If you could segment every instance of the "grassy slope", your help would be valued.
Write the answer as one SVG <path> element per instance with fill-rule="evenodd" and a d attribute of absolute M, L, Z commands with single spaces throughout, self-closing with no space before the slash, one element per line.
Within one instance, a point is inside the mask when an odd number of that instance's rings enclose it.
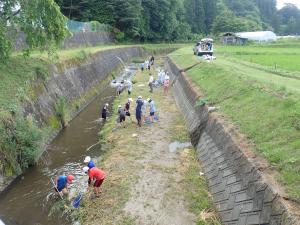
<path fill-rule="evenodd" d="M 113 132 L 112 131 L 116 125 L 115 121 L 117 108 L 119 104 L 123 105 L 127 98 L 126 94 L 122 94 L 120 99 L 114 101 L 113 113 L 101 132 L 101 139 L 105 146 L 106 152 L 102 159 L 101 166 L 108 172 L 108 177 L 103 186 L 103 194 L 100 199 L 96 199 L 91 202 L 86 200 L 84 206 L 80 212 L 81 217 L 83 224 L 93 224 L 94 220 L 99 224 L 136 224 L 135 219 L 124 213 L 123 208 L 126 202 L 129 198 L 131 188 L 137 181 L 140 168 L 140 164 L 135 161 L 144 158 L 145 152 L 149 151 L 150 146 L 132 137 L 132 133 L 137 133 L 142 136 L 143 130 L 137 130 L 136 124 L 130 123 L 128 119 L 126 129 L 120 128 Z M 218 225 L 219 223 L 214 213 L 209 193 L 207 191 L 207 185 L 205 179 L 199 176 L 200 167 L 195 155 L 195 151 L 187 151 L 181 162 L 182 167 L 178 169 L 183 173 L 184 178 L 181 182 L 176 184 L 180 189 L 180 194 L 184 193 L 188 205 L 191 212 L 197 215 L 197 225 Z M 157 90 L 152 96 L 153 99 L 161 99 L 161 101 L 156 101 L 157 108 L 172 113 L 176 113 L 176 117 L 170 127 L 169 131 L 170 141 L 187 141 L 188 137 L 184 122 L 174 103 L 170 104 L 162 97 L 162 90 Z M 133 100 L 140 94 L 146 98 L 149 94 L 147 84 L 143 87 L 136 87 L 141 83 L 145 84 L 148 80 L 148 73 L 147 71 L 142 74 L 140 72 L 137 76 L 137 84 L 134 85 L 133 94 Z M 134 102 L 132 108 L 133 120 L 134 118 Z"/>
<path fill-rule="evenodd" d="M 285 185 L 290 196 L 300 201 L 300 120 L 299 81 L 291 79 L 284 79 L 274 74 L 251 68 L 245 65 L 233 63 L 221 57 L 222 58 L 210 63 L 202 63 L 188 72 L 188 74 L 201 88 L 210 102 L 215 104 L 221 107 L 221 111 L 230 118 L 233 123 L 237 125 L 242 133 L 246 134 L 255 145 L 255 150 L 263 155 L 270 163 L 276 167 L 280 174 L 279 180 Z M 183 48 L 170 55 L 181 67 L 187 67 L 200 59 L 193 56 L 190 48 Z"/>

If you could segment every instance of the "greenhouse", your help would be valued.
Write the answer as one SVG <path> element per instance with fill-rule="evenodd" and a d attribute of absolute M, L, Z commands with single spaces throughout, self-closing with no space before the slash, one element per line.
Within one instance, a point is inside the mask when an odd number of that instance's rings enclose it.
<path fill-rule="evenodd" d="M 258 31 L 256 32 L 244 32 L 236 33 L 236 35 L 242 38 L 245 38 L 252 41 L 265 42 L 275 41 L 277 40 L 277 36 L 274 32 L 270 31 Z"/>

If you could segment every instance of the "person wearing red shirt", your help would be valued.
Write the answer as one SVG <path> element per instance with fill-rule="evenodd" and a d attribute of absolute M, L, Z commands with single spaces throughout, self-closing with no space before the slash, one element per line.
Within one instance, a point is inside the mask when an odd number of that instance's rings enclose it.
<path fill-rule="evenodd" d="M 91 169 L 88 167 L 84 167 L 83 170 L 87 175 L 88 173 L 89 178 L 88 182 L 89 188 L 94 187 L 94 191 L 96 195 L 96 197 L 100 197 L 99 196 L 100 190 L 99 192 L 100 187 L 102 184 L 104 180 L 106 175 L 104 171 L 96 167 L 91 168 Z"/>

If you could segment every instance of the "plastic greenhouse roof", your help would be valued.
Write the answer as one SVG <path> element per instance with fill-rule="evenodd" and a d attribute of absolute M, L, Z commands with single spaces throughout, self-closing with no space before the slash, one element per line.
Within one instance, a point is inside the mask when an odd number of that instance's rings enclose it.
<path fill-rule="evenodd" d="M 250 39 L 248 40 L 259 41 L 272 41 L 277 40 L 277 36 L 274 32 L 270 31 L 258 31 L 256 32 L 244 32 L 236 33 L 236 35 L 240 37 Z"/>

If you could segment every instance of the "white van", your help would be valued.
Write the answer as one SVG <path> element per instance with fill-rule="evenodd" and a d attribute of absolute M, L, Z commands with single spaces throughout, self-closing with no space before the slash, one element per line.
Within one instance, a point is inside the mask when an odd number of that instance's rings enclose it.
<path fill-rule="evenodd" d="M 194 55 L 202 56 L 204 55 L 208 55 L 212 56 L 214 51 L 213 41 L 214 40 L 209 38 L 205 38 L 198 42 L 197 42 L 193 50 L 194 51 Z"/>

